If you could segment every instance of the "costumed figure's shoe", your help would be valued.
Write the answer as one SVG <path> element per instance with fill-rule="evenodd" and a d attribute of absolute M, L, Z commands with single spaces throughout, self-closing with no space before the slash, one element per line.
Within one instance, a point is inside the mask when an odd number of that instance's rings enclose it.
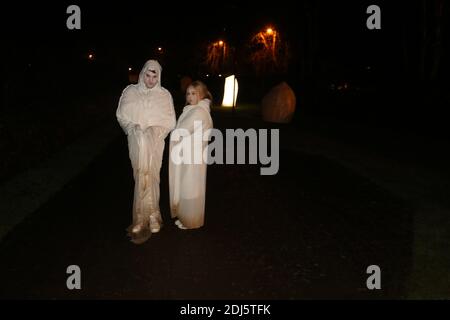
<path fill-rule="evenodd" d="M 133 227 L 131 226 L 127 228 L 128 235 L 131 239 L 129 240 L 135 244 L 142 244 L 148 240 L 152 234 L 149 228 L 144 225 L 140 224 Z"/>
<path fill-rule="evenodd" d="M 177 219 L 175 222 L 175 224 L 176 224 L 178 228 L 183 229 L 183 230 L 187 229 L 189 228 L 187 228 L 182 224 L 180 220 Z"/>
<path fill-rule="evenodd" d="M 160 223 L 161 219 L 156 217 L 152 215 L 151 217 L 150 215 L 150 229 L 152 233 L 158 233 L 160 231 L 161 225 Z"/>
<path fill-rule="evenodd" d="M 142 230 L 143 226 L 140 224 L 135 226 L 132 228 L 132 233 L 136 234 L 140 232 Z"/>

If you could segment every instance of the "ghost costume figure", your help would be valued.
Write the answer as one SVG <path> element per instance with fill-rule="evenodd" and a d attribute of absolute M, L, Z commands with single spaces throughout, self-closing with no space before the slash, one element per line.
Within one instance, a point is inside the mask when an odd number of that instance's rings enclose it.
<path fill-rule="evenodd" d="M 203 99 L 199 101 L 196 99 L 193 104 L 186 106 L 178 120 L 176 128 L 171 134 L 170 143 L 169 178 L 170 205 L 172 218 L 179 218 L 176 222 L 177 226 L 181 229 L 194 229 L 204 226 L 206 182 L 207 164 L 203 156 L 208 144 L 210 129 L 214 126 L 210 114 L 210 105 L 211 101 L 208 99 Z M 189 164 L 175 159 L 174 155 L 178 153 L 183 155 L 178 158 L 190 159 Z M 195 162 L 195 151 L 201 156 L 201 163 Z M 191 148 L 190 157 L 186 157 L 186 148 Z M 185 134 L 182 134 L 178 129 L 184 129 Z"/>
<path fill-rule="evenodd" d="M 127 136 L 129 152 L 135 184 L 132 214 L 134 223 L 127 229 L 134 243 L 141 243 L 148 239 L 152 233 L 158 232 L 162 225 L 162 219 L 159 207 L 160 192 L 159 188 L 160 178 L 160 171 L 165 143 L 164 139 L 175 126 L 176 122 L 172 96 L 165 88 L 161 87 L 161 74 L 162 68 L 156 60 L 148 60 L 140 72 L 138 83 L 125 88 L 121 96 L 116 113 L 117 119 Z"/>

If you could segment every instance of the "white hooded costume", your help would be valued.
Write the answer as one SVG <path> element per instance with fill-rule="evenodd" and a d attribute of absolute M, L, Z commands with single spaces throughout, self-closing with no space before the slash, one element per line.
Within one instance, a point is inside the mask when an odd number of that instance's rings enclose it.
<path fill-rule="evenodd" d="M 182 113 L 178 120 L 176 128 L 171 134 L 170 143 L 169 178 L 170 204 L 172 218 L 178 217 L 183 226 L 189 229 L 198 228 L 204 225 L 206 183 L 207 164 L 203 156 L 208 145 L 209 135 L 207 130 L 213 128 L 213 123 L 210 113 L 210 100 L 206 99 L 199 101 L 198 105 L 189 105 L 184 108 Z M 191 164 L 181 163 L 174 162 L 174 154 L 181 150 L 188 145 L 191 150 Z M 201 163 L 197 164 L 194 161 L 195 147 L 201 156 Z M 176 129 L 185 129 L 188 135 L 182 136 L 180 140 Z M 180 152 L 185 160 L 185 152 Z M 199 126 L 200 122 L 196 122 L 194 127 L 194 121 L 201 121 L 201 126 Z"/>
<path fill-rule="evenodd" d="M 133 207 L 133 224 L 128 228 L 128 232 L 136 226 L 143 226 L 143 232 L 147 231 L 147 239 L 152 233 L 148 231 L 158 232 L 162 222 L 159 206 L 160 189 L 159 191 L 160 173 L 164 148 L 164 139 L 175 126 L 176 122 L 172 96 L 165 88 L 161 87 L 161 67 L 156 60 L 148 60 L 140 72 L 138 84 L 130 85 L 125 88 L 120 98 L 116 114 L 118 122 L 128 137 L 129 156 L 131 161 L 135 183 Z M 152 88 L 147 88 L 144 81 L 145 73 L 149 70 L 156 71 L 158 78 L 158 83 Z"/>

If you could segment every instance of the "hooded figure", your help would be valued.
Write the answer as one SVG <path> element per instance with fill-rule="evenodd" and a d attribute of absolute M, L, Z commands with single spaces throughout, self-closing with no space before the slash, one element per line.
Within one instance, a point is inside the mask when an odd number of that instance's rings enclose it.
<path fill-rule="evenodd" d="M 161 86 L 161 67 L 156 60 L 148 60 L 140 72 L 138 84 L 127 86 L 122 93 L 116 113 L 117 120 L 127 136 L 129 152 L 135 182 L 133 208 L 133 223 L 127 230 L 134 243 L 143 243 L 149 238 L 151 234 L 159 231 L 162 225 L 162 219 L 159 207 L 160 192 L 159 188 L 160 178 L 160 171 L 165 143 L 164 140 L 171 130 L 175 127 L 176 121 L 172 97 L 168 90 Z"/>

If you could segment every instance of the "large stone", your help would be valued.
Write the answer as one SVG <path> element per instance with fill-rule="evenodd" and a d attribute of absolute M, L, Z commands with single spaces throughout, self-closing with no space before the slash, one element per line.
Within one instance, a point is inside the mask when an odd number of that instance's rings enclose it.
<path fill-rule="evenodd" d="M 286 82 L 282 82 L 282 83 L 274 87 L 266 94 L 262 100 L 262 114 L 263 120 L 268 122 L 283 123 L 288 123 L 292 120 L 296 107 L 296 97 L 294 92 Z"/>

